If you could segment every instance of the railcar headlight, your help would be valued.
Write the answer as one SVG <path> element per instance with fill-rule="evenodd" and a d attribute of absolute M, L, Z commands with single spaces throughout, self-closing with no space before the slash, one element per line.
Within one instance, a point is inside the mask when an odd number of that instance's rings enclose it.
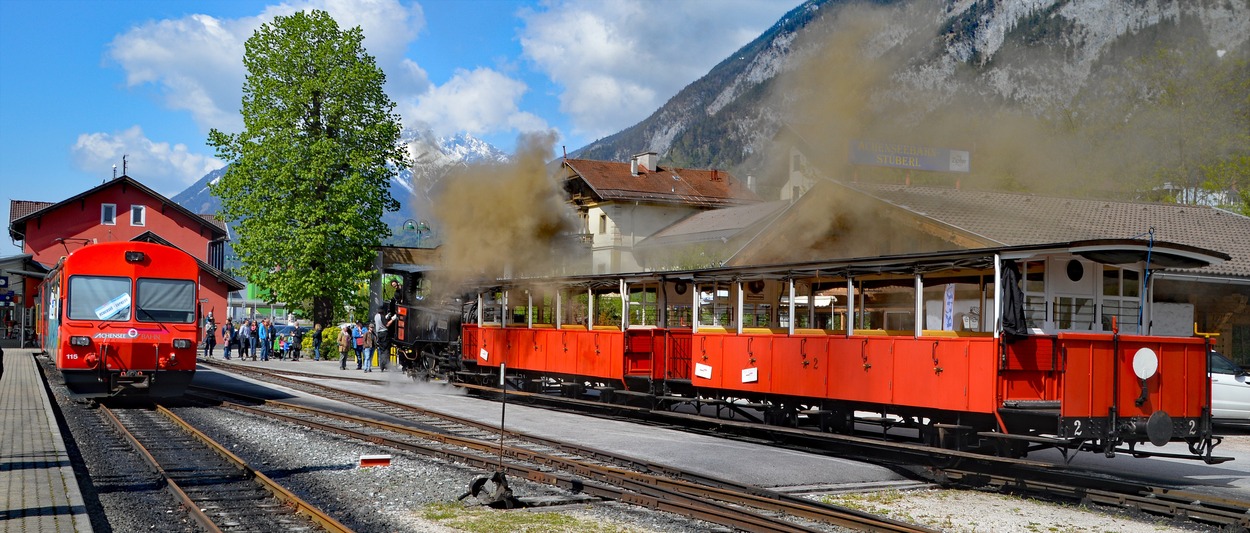
<path fill-rule="evenodd" d="M 90 338 L 86 336 L 70 336 L 70 344 L 73 346 L 90 346 Z"/>
<path fill-rule="evenodd" d="M 187 339 L 173 339 L 173 347 L 177 349 L 186 349 L 192 347 L 192 342 Z"/>

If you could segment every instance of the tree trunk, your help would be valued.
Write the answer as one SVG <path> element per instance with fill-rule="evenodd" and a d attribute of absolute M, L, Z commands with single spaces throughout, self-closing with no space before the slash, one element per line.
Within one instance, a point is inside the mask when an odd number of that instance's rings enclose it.
<path fill-rule="evenodd" d="M 332 321 L 334 317 L 332 305 L 333 299 L 329 296 L 317 296 L 313 298 L 313 317 L 314 323 L 318 323 L 328 328 L 333 325 Z"/>

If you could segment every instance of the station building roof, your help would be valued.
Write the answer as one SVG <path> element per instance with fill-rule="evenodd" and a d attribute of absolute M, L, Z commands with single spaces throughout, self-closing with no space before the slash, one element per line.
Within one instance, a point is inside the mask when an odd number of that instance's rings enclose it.
<path fill-rule="evenodd" d="M 1178 243 L 1220 251 L 1230 255 L 1232 259 L 1194 270 L 1202 274 L 1250 278 L 1250 217 L 1210 206 L 1068 198 L 1024 194 L 896 184 L 840 183 L 847 191 L 857 192 L 883 204 L 941 224 L 987 246 L 1019 246 L 1050 242 L 1093 239 L 1128 238 L 1149 239 L 1153 229 L 1153 240 Z"/>
<path fill-rule="evenodd" d="M 631 163 L 580 159 L 564 159 L 563 166 L 567 169 L 566 182 L 583 182 L 598 202 L 616 201 L 687 205 L 706 208 L 726 207 L 759 202 L 760 198 L 747 187 L 746 183 L 724 170 L 712 169 L 691 169 L 659 166 L 651 170 L 639 164 L 638 173 L 634 173 Z"/>

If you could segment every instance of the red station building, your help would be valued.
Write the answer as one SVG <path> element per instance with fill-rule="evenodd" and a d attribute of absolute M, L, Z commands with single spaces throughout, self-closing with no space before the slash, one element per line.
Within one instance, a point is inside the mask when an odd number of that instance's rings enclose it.
<path fill-rule="evenodd" d="M 176 247 L 196 258 L 200 266 L 200 303 L 203 314 L 213 312 L 217 316 L 226 316 L 227 296 L 230 291 L 243 289 L 244 285 L 223 271 L 224 247 L 229 235 L 225 225 L 211 216 L 195 214 L 130 177 L 124 175 L 57 203 L 11 200 L 9 234 L 12 239 L 22 241 L 23 252 L 35 262 L 52 269 L 61 258 L 78 249 L 99 242 L 126 241 L 152 241 Z M 28 279 L 22 305 L 27 308 L 33 307 L 34 291 L 40 280 Z"/>

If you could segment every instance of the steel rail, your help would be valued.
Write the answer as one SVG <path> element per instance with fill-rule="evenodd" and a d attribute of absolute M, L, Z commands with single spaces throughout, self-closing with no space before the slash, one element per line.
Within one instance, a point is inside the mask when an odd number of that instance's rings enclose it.
<path fill-rule="evenodd" d="M 993 480 L 993 484 L 1004 488 L 1029 489 L 1036 493 L 1068 498 L 1084 502 L 1115 506 L 1195 521 L 1250 529 L 1250 502 L 1128 483 L 1114 483 L 1115 489 L 1100 489 L 1112 482 L 1104 478 L 1080 484 L 1082 477 L 1064 467 L 1027 459 L 999 457 L 913 444 L 794 428 L 767 426 L 742 421 L 715 419 L 711 421 L 704 416 L 653 410 L 635 407 L 630 409 L 645 417 L 675 419 L 714 426 L 719 434 L 728 427 L 749 434 L 766 431 L 774 441 L 812 439 L 822 443 L 821 447 L 787 446 L 819 453 L 828 453 L 825 444 L 835 442 L 843 446 L 851 446 L 862 452 L 861 457 L 902 466 L 912 466 L 926 460 L 934 462 L 946 461 L 966 465 L 983 465 L 983 468 L 957 470 L 929 465 L 924 467 L 928 472 L 912 470 L 936 482 L 953 483 L 957 481 L 967 485 L 983 485 L 982 481 Z M 606 406 L 600 402 L 559 397 L 543 394 L 508 390 L 509 397 L 533 397 L 544 401 L 582 405 L 601 410 L 623 406 Z M 502 393 L 497 387 L 467 384 L 455 384 L 459 387 L 498 394 Z M 1024 469 L 1023 473 L 1011 475 L 997 475 L 992 472 L 997 468 Z M 1058 482 L 1048 482 L 1023 476 L 1025 475 L 1066 480 Z"/>
<path fill-rule="evenodd" d="M 119 433 L 157 474 L 165 488 L 169 492 L 180 502 L 196 523 L 211 533 L 221 533 L 222 531 L 200 506 L 195 503 L 186 493 L 170 476 L 163 467 L 139 440 L 135 437 L 118 417 L 107 406 L 99 405 L 100 411 Z"/>
<path fill-rule="evenodd" d="M 1009 458 L 864 437 L 722 419 L 593 401 L 551 396 L 547 394 L 508 390 L 507 396 L 581 407 L 615 414 L 623 412 L 648 420 L 678 420 L 724 437 L 726 429 L 748 436 L 766 433 L 765 437 L 777 442 L 789 441 L 785 447 L 816 453 L 869 459 L 910 469 L 932 482 L 976 486 L 990 480 L 1003 487 L 1033 487 L 1035 493 L 1082 501 L 1142 510 L 1200 522 L 1239 524 L 1243 528 L 1250 528 L 1250 503 L 1204 495 L 1188 494 L 1182 497 L 1174 490 L 1120 482 L 1115 490 L 1103 490 L 1110 480 L 1102 479 L 1084 484 L 1079 483 L 1080 476 L 1059 465 L 1019 458 Z M 405 404 L 287 377 L 247 367 L 258 374 L 269 378 L 403 408 L 415 408 Z M 473 391 L 503 394 L 498 387 L 461 383 L 448 384 Z M 1029 474 L 997 475 L 993 472 L 999 468 L 1022 469 Z M 943 463 L 965 465 L 962 472 L 933 466 Z M 465 424 L 477 424 L 485 430 L 498 431 L 496 427 L 465 420 Z M 829 444 L 836 444 L 850 449 L 841 451 L 829 450 Z M 1067 482 L 1045 482 L 1044 478 L 1066 478 Z M 325 375 L 298 373 L 307 377 L 327 379 Z M 430 412 L 434 416 L 454 419 L 458 417 Z M 811 445 L 796 445 L 792 442 L 812 441 Z M 651 469 L 653 465 L 639 463 L 640 468 Z M 664 467 L 654 465 L 655 471 L 664 472 Z M 527 439 L 541 439 L 533 436 L 522 436 Z M 968 469 L 972 464 L 980 467 Z"/>
<path fill-rule="evenodd" d="M 628 478 L 634 491 L 645 492 L 650 487 L 658 487 L 691 495 L 700 498 L 709 498 L 849 527 L 868 527 L 880 531 L 915 530 L 913 525 L 889 520 L 875 515 L 785 495 L 757 487 L 744 485 L 726 480 L 717 480 L 718 486 L 700 484 L 685 480 L 591 464 L 515 446 L 505 447 L 505 454 L 515 459 L 557 468 L 612 484 L 623 484 L 622 478 Z M 375 426 L 396 432 L 490 453 L 497 451 L 497 443 L 427 431 L 377 420 L 370 420 Z M 597 460 L 616 460 L 618 456 L 605 452 L 540 438 L 543 442 L 557 443 L 553 448 L 559 451 L 589 456 Z M 318 415 L 355 420 L 360 418 L 275 400 L 268 400 L 268 404 Z M 684 477 L 694 477 L 687 472 L 669 467 L 659 467 L 653 464 L 630 461 L 650 469 Z M 513 439 L 528 439 L 525 435 L 507 432 Z M 703 475 L 704 479 L 715 479 Z"/>
<path fill-rule="evenodd" d="M 328 532 L 337 533 L 351 533 L 353 530 L 291 492 L 261 472 L 250 467 L 246 462 L 166 408 L 158 405 L 156 411 L 184 431 L 241 470 L 245 476 L 258 483 L 277 499 L 314 522 Z M 221 531 L 207 514 L 183 491 L 145 447 L 107 407 L 101 406 L 108 418 L 153 468 L 193 515 L 198 523 L 205 525 L 206 529 L 216 532 Z"/>
<path fill-rule="evenodd" d="M 1187 518 L 1193 521 L 1204 522 L 1226 527 L 1238 527 L 1242 530 L 1250 529 L 1250 502 L 1239 501 L 1188 492 L 1148 487 L 1115 491 L 1064 483 L 1025 479 L 1017 475 L 1003 475 L 977 471 L 945 469 L 942 474 L 953 480 L 962 480 L 981 485 L 994 486 L 1004 490 L 1027 491 L 1065 497 L 1085 503 L 1093 503 L 1133 509 L 1152 514 Z M 1102 481 L 1108 484 L 1119 484 L 1109 480 Z M 1136 494 L 1128 493 L 1135 490 Z"/>
<path fill-rule="evenodd" d="M 475 453 L 455 449 L 455 442 L 443 442 L 436 438 L 428 439 L 445 447 L 427 446 L 325 423 L 242 405 L 232 405 L 231 408 L 357 439 L 441 459 L 446 461 L 463 463 L 486 471 L 501 470 L 508 474 L 606 499 L 615 500 L 692 517 L 726 526 L 761 532 L 778 532 L 800 531 L 814 533 L 818 531 L 790 522 L 711 502 L 697 501 L 685 495 L 652 488 L 643 493 L 630 493 L 631 488 L 649 489 L 625 483 L 619 488 L 599 483 L 556 474 L 512 462 L 502 463 L 493 454 L 498 452 L 498 444 L 482 442 L 481 448 L 471 448 Z M 372 425 L 375 421 L 345 415 L 333 418 L 357 424 Z"/>
<path fill-rule="evenodd" d="M 850 527 L 865 527 L 859 520 L 889 520 L 882 517 L 839 506 L 819 502 L 721 478 L 700 474 L 662 464 L 644 461 L 594 448 L 562 442 L 536 435 L 505 431 L 505 437 L 514 441 L 527 441 L 568 453 L 651 473 L 658 473 L 664 476 L 648 476 L 640 482 L 650 486 L 665 486 L 671 484 L 670 488 L 692 493 L 701 497 L 715 498 L 763 509 L 837 524 L 839 520 L 845 520 L 848 514 L 857 518 L 843 525 Z M 361 401 L 372 402 L 407 413 L 416 413 L 445 420 L 497 435 L 500 431 L 497 426 L 390 400 L 298 380 L 289 380 L 283 376 L 276 377 L 300 388 L 318 390 L 323 397 L 345 397 Z M 462 443 L 448 442 L 453 436 L 375 421 L 393 431 L 414 434 L 421 438 L 474 448 L 480 441 L 470 439 Z M 327 416 L 342 417 L 338 414 L 276 400 L 268 400 L 228 391 L 213 390 L 245 401 L 283 406 L 289 409 Z M 517 448 L 509 455 L 520 460 L 545 463 L 553 467 L 574 471 L 585 464 L 580 462 L 563 464 L 561 458 L 550 456 L 535 457 L 527 456 L 528 450 Z M 899 526 L 910 528 L 916 527 L 899 521 L 882 525 L 884 531 Z M 498 451 L 497 445 L 491 442 L 492 450 Z M 273 376 L 266 372 L 258 372 L 269 377 Z M 624 476 L 626 471 L 618 470 Z"/>
<path fill-rule="evenodd" d="M 693 483 L 573 460 L 514 446 L 504 446 L 504 455 L 510 459 L 563 470 L 596 482 L 591 483 L 516 464 L 509 464 L 505 470 L 521 475 L 530 480 L 588 493 L 600 497 L 691 516 L 728 526 L 758 531 L 815 531 L 795 523 L 711 502 L 721 501 L 823 522 L 834 525 L 874 531 L 931 531 L 917 526 L 857 511 L 792 497 L 777 499 L 723 488 L 702 486 Z M 253 399 L 278 408 L 359 424 L 366 423 L 380 429 L 452 446 L 475 450 L 481 454 L 465 454 L 443 448 L 433 448 L 348 429 L 241 405 L 236 408 L 382 444 L 447 459 L 451 458 L 485 468 L 497 467 L 498 443 L 462 437 L 273 400 Z M 623 487 L 623 492 L 598 483 Z"/>

